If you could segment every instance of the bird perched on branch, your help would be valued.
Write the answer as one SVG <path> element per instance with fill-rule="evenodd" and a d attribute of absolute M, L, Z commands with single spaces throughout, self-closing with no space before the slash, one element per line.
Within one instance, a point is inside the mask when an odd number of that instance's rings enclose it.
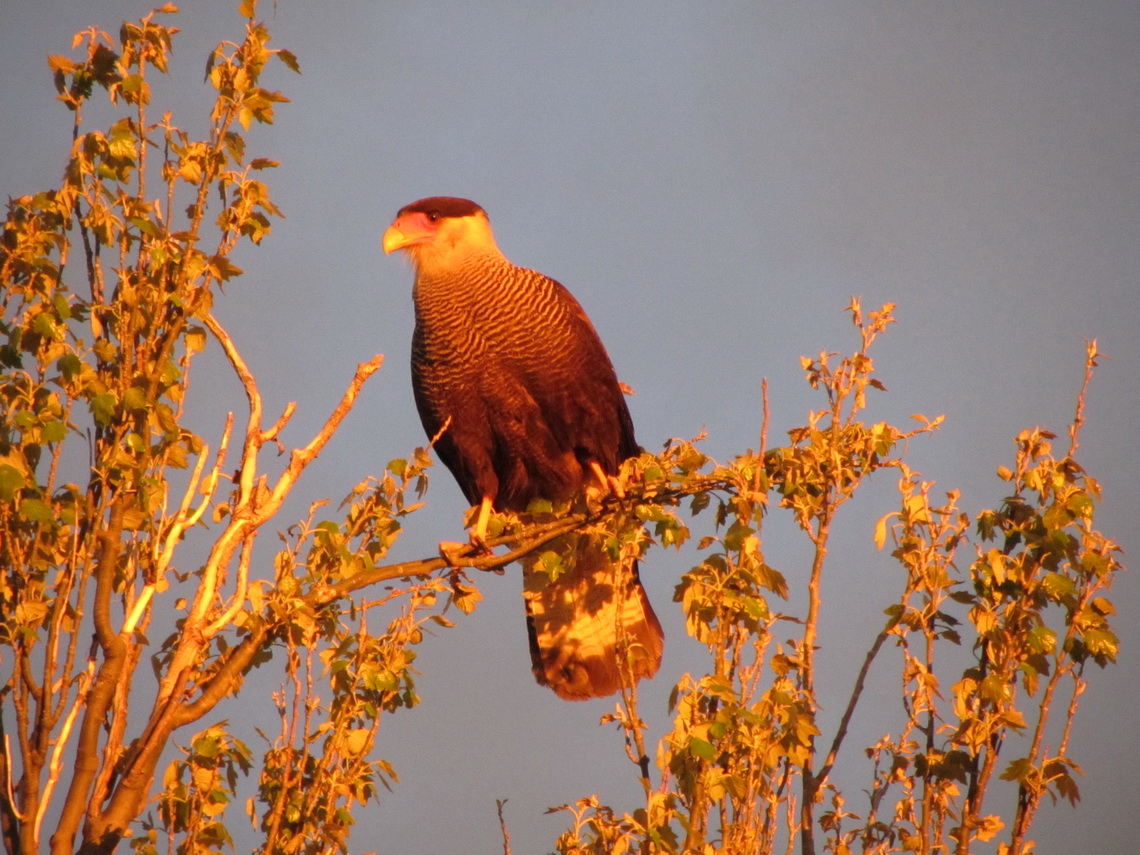
<path fill-rule="evenodd" d="M 610 491 L 621 462 L 639 453 L 630 416 L 612 364 L 594 328 L 578 302 L 561 284 L 538 272 L 512 265 L 497 247 L 486 211 L 472 201 L 451 197 L 431 197 L 404 206 L 382 238 L 385 253 L 403 250 L 413 263 L 416 325 L 412 345 L 412 380 L 417 408 L 428 437 L 438 437 L 435 447 L 469 502 L 479 507 L 471 535 L 476 544 L 485 536 L 489 510 L 525 511 L 533 499 L 568 500 L 590 491 Z M 597 535 L 573 533 L 546 547 L 557 552 L 565 570 L 550 581 L 534 556 L 524 559 L 524 597 L 535 679 L 571 700 L 608 696 L 635 679 L 652 676 L 659 666 L 664 636 L 638 577 L 637 562 L 611 559 Z"/>

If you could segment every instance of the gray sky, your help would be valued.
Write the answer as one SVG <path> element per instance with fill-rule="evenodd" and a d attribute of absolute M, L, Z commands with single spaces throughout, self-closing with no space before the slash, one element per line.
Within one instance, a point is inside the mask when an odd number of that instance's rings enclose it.
<path fill-rule="evenodd" d="M 356 364 L 380 351 L 388 358 L 341 434 L 302 483 L 294 516 L 316 497 L 341 498 L 356 481 L 423 442 L 408 380 L 411 269 L 380 252 L 379 235 L 400 206 L 424 195 L 467 195 L 489 210 L 503 252 L 564 282 L 589 311 L 626 383 L 640 442 L 649 449 L 708 428 L 707 453 L 723 459 L 757 443 L 760 377 L 770 382 L 773 444 L 820 402 L 803 383 L 798 357 L 856 346 L 843 306 L 855 294 L 870 308 L 896 301 L 899 321 L 873 353 L 888 394 L 873 398 L 868 419 L 904 422 L 910 413 L 947 414 L 943 430 L 911 445 L 908 461 L 944 489 L 961 488 L 964 510 L 994 507 L 1005 494 L 994 468 L 1012 462 L 1014 434 L 1036 424 L 1064 433 L 1080 383 L 1085 338 L 1097 338 L 1106 358 L 1092 386 L 1080 459 L 1105 488 L 1100 527 L 1136 555 L 1140 468 L 1135 448 L 1140 388 L 1140 7 L 1135 2 L 559 3 L 283 3 L 268 14 L 275 45 L 297 53 L 304 75 L 275 71 L 269 82 L 291 97 L 273 128 L 253 132 L 250 151 L 283 162 L 267 179 L 285 218 L 260 248 L 240 251 L 245 271 L 218 308 L 262 384 L 270 413 L 295 399 L 299 409 L 285 442 L 304 443 L 334 405 Z M 563 703 L 531 679 L 517 573 L 479 580 L 485 605 L 420 648 L 422 707 L 385 721 L 376 754 L 394 762 L 403 783 L 360 812 L 352 850 L 416 853 L 498 849 L 494 799 L 505 799 L 515 852 L 545 852 L 569 819 L 542 811 L 595 792 L 618 809 L 633 808 L 639 790 L 617 733 L 596 723 L 613 702 Z M 1041 854 L 1128 851 L 1140 833 L 1136 730 L 1140 589 L 1133 575 L 1114 589 L 1122 662 L 1093 676 L 1069 754 L 1084 767 L 1083 804 L 1044 809 L 1034 832 Z M 68 52 L 73 32 L 144 15 L 147 2 L 4 0 L 0 20 L 0 193 L 19 196 L 57 183 L 66 156 L 71 114 L 56 102 L 44 55 Z M 848 509 L 830 566 L 821 657 L 825 731 L 881 621 L 898 568 L 870 545 L 874 521 L 894 507 L 889 474 Z M 234 2 L 185 2 L 172 79 L 155 88 L 175 105 L 175 120 L 200 130 L 205 56 L 217 41 L 240 34 Z M 667 631 L 663 672 L 641 695 L 654 743 L 666 729 L 665 700 L 679 674 L 703 665 L 670 597 L 691 556 L 655 552 L 641 573 Z M 419 557 L 461 534 L 461 494 L 440 467 L 425 510 L 392 557 Z M 769 559 L 794 585 L 807 577 L 803 545 L 786 514 L 774 513 L 763 532 Z M 882 734 L 873 703 L 863 710 L 849 756 Z M 198 376 L 206 412 L 241 406 L 236 391 L 211 388 Z M 884 660 L 875 677 L 889 698 L 897 680 L 894 661 Z M 861 813 L 863 776 L 843 782 L 850 809 Z M 219 709 L 213 718 L 252 716 L 251 699 Z"/>

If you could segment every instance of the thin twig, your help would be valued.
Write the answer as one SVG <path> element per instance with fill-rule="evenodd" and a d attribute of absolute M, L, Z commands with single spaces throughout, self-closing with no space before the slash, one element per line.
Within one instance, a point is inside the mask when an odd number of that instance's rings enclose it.
<path fill-rule="evenodd" d="M 873 662 L 883 644 L 891 634 L 888 630 L 884 630 L 879 633 L 864 660 L 828 754 L 823 765 L 814 777 L 817 788 L 824 784 L 835 762 L 838 752 L 847 733 L 852 716 L 864 689 L 866 678 Z"/>
<path fill-rule="evenodd" d="M 767 448 L 767 440 L 770 414 L 769 409 L 768 383 L 765 376 L 761 381 L 762 401 L 762 421 L 760 437 L 760 445 L 759 452 L 762 457 Z"/>
<path fill-rule="evenodd" d="M 503 811 L 503 806 L 507 803 L 507 799 L 497 800 L 496 804 L 500 827 L 503 838 L 503 845 L 504 855 L 511 855 L 510 844 L 510 836 L 505 821 Z"/>
<path fill-rule="evenodd" d="M 1070 441 L 1070 446 L 1067 457 L 1073 458 L 1079 446 L 1079 434 L 1085 420 L 1084 411 L 1086 395 L 1094 370 L 1098 366 L 1097 358 L 1102 355 L 1097 351 L 1097 339 L 1086 340 L 1086 352 L 1085 371 L 1081 389 L 1078 395 L 1074 419 L 1069 429 Z"/>

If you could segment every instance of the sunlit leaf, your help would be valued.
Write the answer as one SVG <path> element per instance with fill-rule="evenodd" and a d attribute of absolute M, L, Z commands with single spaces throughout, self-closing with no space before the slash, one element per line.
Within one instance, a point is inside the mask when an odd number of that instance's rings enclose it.
<path fill-rule="evenodd" d="M 278 49 L 276 52 L 277 56 L 293 71 L 297 73 L 301 72 L 296 56 L 290 51 L 283 49 Z"/>
<path fill-rule="evenodd" d="M 53 515 L 51 507 L 40 499 L 28 498 L 20 502 L 18 511 L 21 517 L 29 521 L 36 522 L 47 522 L 53 520 Z"/>
<path fill-rule="evenodd" d="M 874 532 L 874 541 L 877 549 L 882 550 L 885 544 L 887 535 L 887 526 L 888 520 L 894 516 L 894 513 L 889 513 L 879 518 L 876 524 Z"/>
<path fill-rule="evenodd" d="M 23 473 L 15 467 L 7 464 L 0 464 L 0 500 L 7 501 L 11 501 L 14 497 L 16 492 L 24 487 L 27 483 Z"/>
<path fill-rule="evenodd" d="M 115 408 L 115 400 L 114 396 L 108 393 L 103 393 L 92 397 L 89 402 L 89 406 L 95 419 L 100 425 L 105 427 L 110 425 L 113 419 Z"/>
<path fill-rule="evenodd" d="M 695 755 L 705 760 L 713 760 L 717 757 L 717 752 L 714 746 L 705 740 L 695 737 L 691 737 L 689 741 L 689 750 Z"/>

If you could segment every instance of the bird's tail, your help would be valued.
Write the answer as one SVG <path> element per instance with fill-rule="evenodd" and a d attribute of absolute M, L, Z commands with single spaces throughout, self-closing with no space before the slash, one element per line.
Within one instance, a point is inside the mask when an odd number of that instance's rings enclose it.
<path fill-rule="evenodd" d="M 642 678 L 653 677 L 659 666 L 663 648 L 663 632 L 639 579 L 636 561 L 615 562 L 590 534 L 572 534 L 555 542 L 550 548 L 562 557 L 564 571 L 553 580 L 540 567 L 541 558 L 534 556 L 523 561 L 525 600 L 533 670 L 537 681 L 568 701 L 608 696 Z"/>

